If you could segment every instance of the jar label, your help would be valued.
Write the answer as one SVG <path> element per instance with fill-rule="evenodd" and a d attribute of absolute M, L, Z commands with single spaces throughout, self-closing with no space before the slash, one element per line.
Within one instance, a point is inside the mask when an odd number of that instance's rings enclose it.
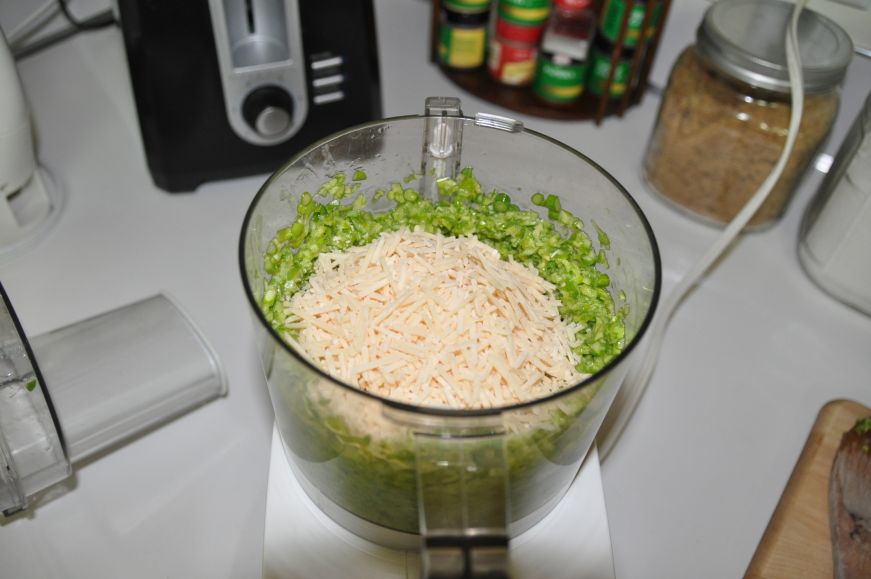
<path fill-rule="evenodd" d="M 443 24 L 440 31 L 439 57 L 441 62 L 452 68 L 475 68 L 482 65 L 484 61 L 487 31 L 486 27 L 476 28 L 461 28 Z"/>
<path fill-rule="evenodd" d="M 501 69 L 499 80 L 504 83 L 511 85 L 518 85 L 527 84 L 533 77 L 535 66 L 535 60 L 516 62 L 504 63 Z"/>
<path fill-rule="evenodd" d="M 550 4 L 549 0 L 544 1 L 538 0 L 500 0 L 498 8 L 498 15 L 509 23 L 530 25 L 541 24 L 545 22 L 550 13 Z"/>
<path fill-rule="evenodd" d="M 597 95 L 603 94 L 607 83 L 608 77 L 611 71 L 611 55 L 603 53 L 599 51 L 593 51 L 591 55 L 589 86 L 591 92 Z M 631 67 L 631 62 L 627 60 L 619 60 L 616 64 L 610 90 L 610 97 L 615 98 L 620 97 L 625 93 Z"/>
<path fill-rule="evenodd" d="M 505 84 L 518 86 L 527 84 L 532 81 L 535 71 L 537 48 L 533 46 L 505 44 L 497 40 L 490 43 L 489 68 L 492 77 Z"/>
<path fill-rule="evenodd" d="M 627 7 L 627 0 L 605 0 L 605 5 L 602 12 L 601 34 L 613 42 L 617 42 Z M 648 4 L 644 2 L 633 2 L 627 24 L 627 28 L 623 45 L 631 47 L 637 45 L 644 20 L 646 9 Z M 657 1 L 651 8 L 652 12 L 649 26 L 646 35 L 646 39 L 650 39 L 655 32 L 661 15 L 662 3 Z"/>
<path fill-rule="evenodd" d="M 590 47 L 589 41 L 584 38 L 571 37 L 558 34 L 554 34 L 550 31 L 546 32 L 541 44 L 542 51 L 562 55 L 570 59 L 582 61 L 587 60 Z"/>
<path fill-rule="evenodd" d="M 575 100 L 582 94 L 587 70 L 587 63 L 557 64 L 545 58 L 540 58 L 532 90 L 543 99 L 561 103 L 571 102 Z"/>
<path fill-rule="evenodd" d="M 538 44 L 545 29 L 545 23 L 533 24 L 517 24 L 507 21 L 502 16 L 497 16 L 495 24 L 495 34 L 505 40 L 515 42 L 526 43 L 535 45 Z"/>

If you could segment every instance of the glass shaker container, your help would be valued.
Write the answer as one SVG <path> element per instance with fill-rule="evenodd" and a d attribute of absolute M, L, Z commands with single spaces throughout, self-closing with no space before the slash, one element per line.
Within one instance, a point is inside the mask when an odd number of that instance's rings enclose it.
<path fill-rule="evenodd" d="M 394 548 L 422 548 L 423 577 L 505 577 L 508 540 L 540 521 L 559 501 L 572 482 L 624 377 L 628 362 L 652 317 L 661 282 L 659 254 L 649 224 L 626 190 L 594 163 L 569 147 L 523 127 L 520 122 L 492 115 L 464 116 L 455 98 L 430 98 L 423 116 L 396 117 L 352 128 L 321 141 L 300 152 L 266 182 L 253 201 L 244 222 L 239 248 L 243 282 L 255 317 L 261 359 L 286 457 L 300 484 L 323 511 L 346 528 L 371 541 Z M 314 365 L 270 324 L 263 310 L 268 273 L 264 258 L 277 233 L 295 220 L 299 200 L 339 172 L 367 174 L 358 193 L 366 198 L 372 211 L 386 210 L 390 204 L 378 194 L 398 183 L 438 202 L 437 179 L 458 176 L 461 167 L 472 167 L 485 190 L 507 191 L 519 206 L 546 218 L 548 211 L 528 201 L 536 194 L 558 194 L 564 207 L 608 235 L 597 239 L 607 247 L 612 294 L 626 307 L 624 348 L 618 356 L 592 376 L 546 397 L 522 403 L 490 408 L 437 408 L 401 402 L 355 388 Z"/>
<path fill-rule="evenodd" d="M 808 275 L 831 295 L 871 316 L 871 260 L 868 255 L 871 248 L 871 94 L 869 94 L 851 129 L 840 148 L 828 173 L 816 195 L 807 208 L 801 227 L 798 250 L 800 261 Z"/>
<path fill-rule="evenodd" d="M 775 0 L 721 0 L 708 8 L 697 30 L 696 43 L 685 49 L 674 64 L 644 159 L 643 174 L 653 190 L 677 208 L 708 223 L 721 226 L 731 221 L 771 172 L 785 144 L 791 112 L 790 93 L 784 45 L 785 32 L 791 16 L 792 4 Z M 782 175 L 767 199 L 750 221 L 747 230 L 765 228 L 781 217 L 804 171 L 829 132 L 839 106 L 841 83 L 854 50 L 849 36 L 833 21 L 809 9 L 800 14 L 798 34 L 805 90 L 804 112 L 794 148 Z"/>

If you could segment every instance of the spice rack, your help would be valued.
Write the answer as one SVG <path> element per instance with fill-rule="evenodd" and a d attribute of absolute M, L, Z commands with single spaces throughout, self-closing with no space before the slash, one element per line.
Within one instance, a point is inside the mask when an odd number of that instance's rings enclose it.
<path fill-rule="evenodd" d="M 512 86 L 501 83 L 491 76 L 486 65 L 473 69 L 465 70 L 451 68 L 440 62 L 438 54 L 442 4 L 441 0 L 432 0 L 431 36 L 430 41 L 430 60 L 438 65 L 442 73 L 457 86 L 478 97 L 514 111 L 544 118 L 568 120 L 594 120 L 597 125 L 605 118 L 611 116 L 622 117 L 627 109 L 639 103 L 647 87 L 648 76 L 666 23 L 672 0 L 661 0 L 659 21 L 650 33 L 656 3 L 639 0 L 623 0 L 631 6 L 638 3 L 645 4 L 645 14 L 639 30 L 639 38 L 647 40 L 635 47 L 626 83 L 627 89 L 618 99 L 610 95 L 617 65 L 626 45 L 626 35 L 632 10 L 626 9 L 611 53 L 610 70 L 601 95 L 595 95 L 586 89 L 577 102 L 565 105 L 553 105 L 538 98 L 528 86 Z M 608 0 L 599 3 L 596 16 L 598 21 Z"/>

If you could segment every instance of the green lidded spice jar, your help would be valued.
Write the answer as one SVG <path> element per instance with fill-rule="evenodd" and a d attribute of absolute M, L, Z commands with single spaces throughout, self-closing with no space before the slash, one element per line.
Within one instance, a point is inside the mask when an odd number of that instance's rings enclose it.
<path fill-rule="evenodd" d="M 590 54 L 589 75 L 587 81 L 587 85 L 591 93 L 600 96 L 604 93 L 612 66 L 612 57 L 614 45 L 599 34 L 593 44 Z M 615 69 L 609 93 L 609 98 L 614 99 L 621 98 L 628 88 L 634 51 L 625 47 L 614 64 Z"/>
<path fill-rule="evenodd" d="M 612 42 L 617 42 L 627 9 L 631 10 L 628 19 L 626 32 L 624 38 L 624 46 L 631 47 L 638 46 L 646 13 L 648 9 L 652 10 L 645 40 L 649 40 L 655 32 L 660 20 L 662 11 L 662 0 L 606 0 L 601 13 L 600 34 Z"/>
<path fill-rule="evenodd" d="M 583 92 L 584 84 L 587 71 L 587 62 L 578 60 L 559 53 L 543 52 L 539 56 L 533 88 L 534 93 L 539 97 L 547 101 L 559 104 L 576 102 Z"/>

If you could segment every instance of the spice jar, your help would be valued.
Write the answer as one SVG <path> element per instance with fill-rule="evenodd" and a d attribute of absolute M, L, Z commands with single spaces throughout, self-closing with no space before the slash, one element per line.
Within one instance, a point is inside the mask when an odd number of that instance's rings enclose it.
<path fill-rule="evenodd" d="M 486 5 L 481 8 L 470 8 L 464 6 L 462 10 L 458 9 L 455 4 L 448 4 L 441 12 L 441 22 L 439 32 L 439 42 L 438 53 L 441 64 L 446 67 L 461 70 L 467 70 L 477 68 L 483 65 L 485 60 L 487 32 L 487 28 L 489 20 L 489 10 Z"/>
<path fill-rule="evenodd" d="M 541 21 L 536 9 L 529 9 L 525 12 L 510 2 L 500 1 L 497 5 L 496 16 L 489 48 L 488 67 L 491 77 L 503 84 L 511 86 L 525 86 L 531 83 L 534 76 L 539 43 L 545 28 L 546 21 Z M 507 15 L 503 14 L 506 9 L 515 9 Z M 523 19 L 524 15 L 529 17 L 528 21 Z"/>
<path fill-rule="evenodd" d="M 679 55 L 670 76 L 644 159 L 645 179 L 658 194 L 694 216 L 722 226 L 732 220 L 768 176 L 784 148 L 791 114 L 790 91 L 784 46 L 784 40 L 793 5 L 777 0 L 721 0 L 708 8 L 697 30 L 696 43 Z M 806 9 L 800 15 L 798 33 L 805 97 L 803 114 L 794 148 L 780 179 L 747 227 L 756 230 L 773 223 L 782 215 L 799 180 L 833 123 L 840 101 L 840 86 L 853 51 L 850 37 L 832 20 Z"/>
<path fill-rule="evenodd" d="M 631 47 L 638 45 L 647 10 L 652 10 L 645 36 L 645 40 L 650 40 L 655 32 L 662 14 L 662 2 L 658 0 L 606 0 L 602 9 L 602 20 L 600 26 L 600 34 L 613 43 L 617 42 L 622 28 L 626 10 L 631 10 L 626 25 L 626 30 L 623 41 L 624 46 Z M 648 8 L 648 4 L 653 5 Z"/>
<path fill-rule="evenodd" d="M 609 76 L 612 76 L 610 89 L 608 91 L 609 98 L 613 100 L 621 98 L 626 91 L 635 87 L 629 87 L 631 70 L 635 51 L 630 47 L 624 47 L 614 59 L 614 45 L 600 33 L 595 38 L 590 54 L 589 75 L 587 81 L 590 92 L 595 95 L 600 96 L 605 93 Z"/>
<path fill-rule="evenodd" d="M 557 2 L 543 39 L 536 69 L 533 93 L 548 104 L 559 106 L 572 104 L 580 98 L 584 88 L 587 72 L 587 63 L 590 41 L 594 33 L 595 17 L 589 1 L 583 4 L 576 0 L 567 8 L 563 8 L 564 2 Z"/>

